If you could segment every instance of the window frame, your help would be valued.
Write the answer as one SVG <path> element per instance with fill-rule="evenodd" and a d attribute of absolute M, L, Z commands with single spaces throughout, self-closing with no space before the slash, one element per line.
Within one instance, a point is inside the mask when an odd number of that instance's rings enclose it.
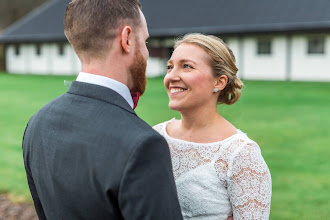
<path fill-rule="evenodd" d="M 310 55 L 322 55 L 326 54 L 326 40 L 325 36 L 309 36 L 307 39 L 307 54 Z M 320 45 L 317 45 L 317 43 L 320 43 Z M 321 46 L 321 48 L 317 48 L 320 46 Z M 314 45 L 314 49 L 313 47 Z M 318 41 L 320 42 L 317 42 Z"/>
<path fill-rule="evenodd" d="M 38 43 L 38 44 L 35 45 L 35 55 L 37 56 L 41 56 L 42 54 L 42 45 Z"/>
<path fill-rule="evenodd" d="M 65 44 L 63 43 L 58 43 L 57 48 L 57 54 L 62 57 L 63 56 L 65 55 Z"/>
<path fill-rule="evenodd" d="M 21 52 L 21 49 L 19 44 L 15 44 L 14 47 L 14 53 L 16 57 L 20 56 Z"/>
<path fill-rule="evenodd" d="M 256 52 L 258 56 L 268 56 L 272 55 L 272 39 L 270 38 L 257 38 L 256 45 Z M 267 48 L 265 50 L 265 46 L 269 48 Z"/>

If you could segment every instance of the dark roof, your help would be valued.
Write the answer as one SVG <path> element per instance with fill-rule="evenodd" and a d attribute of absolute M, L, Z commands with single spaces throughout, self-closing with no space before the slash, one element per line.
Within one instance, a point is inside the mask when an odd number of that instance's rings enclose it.
<path fill-rule="evenodd" d="M 256 33 L 279 32 L 310 31 L 330 31 L 330 0 L 141 0 L 144 13 L 147 19 L 149 31 L 151 37 L 168 37 L 180 35 L 190 32 L 200 32 L 210 34 L 233 34 Z M 63 19 L 66 7 L 71 0 L 55 0 L 44 5 L 4 31 L 0 38 L 0 42 L 45 41 L 57 41 L 66 40 L 63 29 Z"/>
<path fill-rule="evenodd" d="M 161 0 L 157 1 L 153 0 L 143 0 L 143 7 L 148 23 L 151 36 L 174 36 L 183 34 L 189 32 L 200 32 L 210 34 L 239 34 L 246 33 L 295 31 L 330 30 L 330 0 L 176 0 Z"/>
<path fill-rule="evenodd" d="M 50 41 L 62 41 L 66 40 L 64 33 L 64 17 L 65 11 L 67 6 L 71 0 L 54 0 L 44 4 L 31 12 L 20 20 L 12 25 L 3 32 L 0 36 L 0 42 L 27 42 Z"/>

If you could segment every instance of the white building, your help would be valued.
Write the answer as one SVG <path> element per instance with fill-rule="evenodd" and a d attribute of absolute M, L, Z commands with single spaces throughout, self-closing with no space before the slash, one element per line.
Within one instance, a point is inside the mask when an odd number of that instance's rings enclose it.
<path fill-rule="evenodd" d="M 239 69 L 239 74 L 242 79 L 265 80 L 285 80 L 308 81 L 330 81 L 330 33 L 298 33 L 296 34 L 282 34 L 259 36 L 247 36 L 239 38 L 235 37 L 230 37 L 226 41 L 236 56 Z"/>
<path fill-rule="evenodd" d="M 166 71 L 166 62 L 170 55 L 175 37 L 191 32 L 198 32 L 216 35 L 224 39 L 235 54 L 240 77 L 244 79 L 267 80 L 330 81 L 330 0 L 288 0 L 284 1 L 266 0 L 226 0 L 182 0 L 178 1 L 172 0 L 163 1 L 159 0 L 142 0 L 143 10 L 148 22 L 149 32 L 151 37 L 148 45 L 150 53 L 147 70 L 148 76 L 163 75 Z M 8 28 L 0 37 L 0 41 L 6 45 L 6 68 L 8 73 L 27 74 L 53 74 L 68 75 L 77 74 L 80 69 L 80 63 L 76 55 L 66 40 L 63 31 L 63 20 L 65 9 L 70 0 L 55 0 L 39 8 L 17 23 Z"/>
<path fill-rule="evenodd" d="M 11 44 L 6 47 L 6 66 L 7 72 L 11 73 L 22 74 L 47 74 L 70 75 L 77 74 L 80 69 L 80 62 L 77 56 L 74 52 L 71 46 L 67 43 L 40 43 L 36 44 L 30 43 L 23 43 L 21 44 Z"/>

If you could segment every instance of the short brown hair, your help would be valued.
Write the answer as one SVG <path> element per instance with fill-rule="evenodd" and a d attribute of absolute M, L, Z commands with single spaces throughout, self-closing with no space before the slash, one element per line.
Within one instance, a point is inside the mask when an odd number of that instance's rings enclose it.
<path fill-rule="evenodd" d="M 107 53 L 111 46 L 111 42 L 117 34 L 116 32 L 120 26 L 125 24 L 122 22 L 127 22 L 127 24 L 135 26 L 139 25 L 141 21 L 139 9 L 141 8 L 141 4 L 139 0 L 73 0 L 68 6 L 66 10 L 64 22 L 65 35 L 72 46 L 78 55 L 82 52 L 86 53 L 91 57 L 101 57 Z"/>
<path fill-rule="evenodd" d="M 175 44 L 174 48 L 176 48 L 180 45 L 184 43 L 188 43 L 196 45 L 205 50 L 209 55 L 210 59 L 210 64 L 212 68 L 214 77 L 218 77 L 225 74 L 228 78 L 227 86 L 220 92 L 218 99 L 218 103 L 221 103 L 230 105 L 234 103 L 238 100 L 241 95 L 241 88 L 243 87 L 243 83 L 241 81 L 237 76 L 238 69 L 235 63 L 235 57 L 231 49 L 224 43 L 222 39 L 212 35 L 205 35 L 197 33 L 192 33 L 186 35 L 182 38 L 178 40 Z"/>

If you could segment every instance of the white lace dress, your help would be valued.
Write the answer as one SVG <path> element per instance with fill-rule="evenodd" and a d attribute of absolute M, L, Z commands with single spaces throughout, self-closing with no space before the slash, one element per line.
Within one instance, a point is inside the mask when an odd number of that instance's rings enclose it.
<path fill-rule="evenodd" d="M 167 124 L 175 119 L 154 126 L 154 129 L 164 136 L 169 145 L 172 159 L 173 170 L 176 183 L 179 201 L 184 219 L 203 220 L 221 220 L 233 215 L 234 220 L 243 219 L 269 219 L 272 188 L 270 172 L 261 154 L 260 148 L 255 142 L 248 138 L 246 134 L 238 130 L 236 134 L 222 141 L 204 144 L 191 142 L 177 139 L 169 136 L 166 131 Z"/>

